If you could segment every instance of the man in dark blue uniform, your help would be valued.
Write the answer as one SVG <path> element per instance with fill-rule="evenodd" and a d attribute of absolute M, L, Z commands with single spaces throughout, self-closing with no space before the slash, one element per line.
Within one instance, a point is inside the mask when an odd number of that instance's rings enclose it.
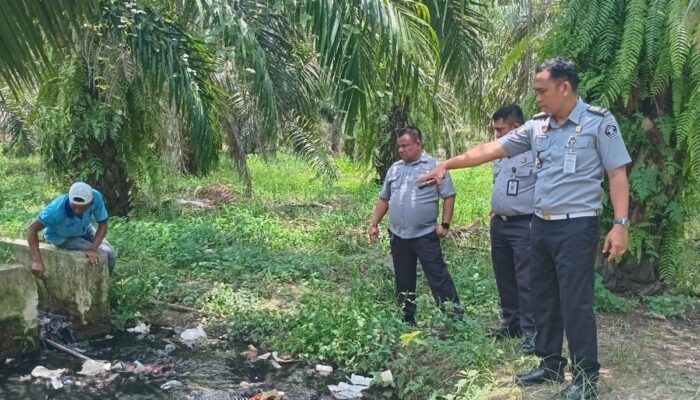
<path fill-rule="evenodd" d="M 492 192 L 491 207 L 492 214 L 490 228 L 491 251 L 494 273 L 499 294 L 502 316 L 501 324 L 492 328 L 490 334 L 498 338 L 524 336 L 521 352 L 528 354 L 534 353 L 534 342 L 536 330 L 533 316 L 530 283 L 530 223 L 532 219 L 536 174 L 531 151 L 515 156 L 494 160 L 494 187 Z M 493 129 L 497 138 L 501 138 L 525 123 L 523 112 L 517 104 L 500 107 L 492 116 Z"/>

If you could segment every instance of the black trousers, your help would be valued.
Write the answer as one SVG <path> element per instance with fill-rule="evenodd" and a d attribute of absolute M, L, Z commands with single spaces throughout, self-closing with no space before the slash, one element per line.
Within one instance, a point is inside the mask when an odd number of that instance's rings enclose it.
<path fill-rule="evenodd" d="M 435 232 L 414 239 L 403 239 L 389 232 L 394 269 L 395 283 L 395 294 L 399 304 L 403 305 L 404 319 L 413 320 L 417 308 L 415 303 L 416 295 L 417 260 L 420 260 L 423 270 L 433 296 L 438 305 L 442 306 L 448 300 L 456 305 L 454 312 L 456 317 L 461 317 L 463 311 L 461 307 L 457 307 L 459 300 L 455 286 L 446 266 L 440 244 L 440 240 Z"/>
<path fill-rule="evenodd" d="M 567 360 L 562 357 L 563 334 L 566 332 L 574 377 L 580 383 L 582 379 L 597 380 L 600 366 L 598 362 L 596 322 L 593 308 L 594 294 L 594 266 L 599 238 L 599 217 L 586 217 L 567 220 L 547 221 L 535 216 L 532 221 L 531 283 L 537 332 L 536 343 L 536 354 L 543 359 L 541 365 L 553 368 L 557 365 L 566 364 Z"/>
<path fill-rule="evenodd" d="M 490 226 L 491 252 L 494 273 L 499 294 L 503 321 L 512 331 L 521 331 L 529 335 L 534 334 L 536 330 L 532 308 L 532 296 L 530 282 L 530 261 L 531 243 L 530 220 L 504 221 L 500 218 L 492 217 Z"/>

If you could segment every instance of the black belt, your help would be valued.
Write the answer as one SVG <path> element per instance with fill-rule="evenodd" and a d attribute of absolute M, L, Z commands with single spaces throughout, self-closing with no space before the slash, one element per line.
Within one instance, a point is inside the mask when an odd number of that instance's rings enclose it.
<path fill-rule="evenodd" d="M 505 222 L 513 222 L 527 220 L 531 220 L 533 216 L 533 214 L 529 214 L 512 216 L 507 216 L 495 214 L 493 215 Z"/>

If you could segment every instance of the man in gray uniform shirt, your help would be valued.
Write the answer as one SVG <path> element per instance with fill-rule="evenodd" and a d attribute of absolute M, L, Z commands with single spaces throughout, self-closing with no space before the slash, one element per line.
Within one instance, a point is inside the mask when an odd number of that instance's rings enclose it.
<path fill-rule="evenodd" d="M 523 126 L 496 141 L 480 145 L 441 164 L 420 180 L 426 182 L 439 182 L 448 169 L 471 167 L 496 159 L 534 150 L 537 175 L 535 190 L 534 216 L 532 221 L 531 284 L 537 333 L 535 353 L 542 359 L 538 367 L 515 378 L 521 385 L 532 385 L 550 381 L 563 381 L 567 359 L 562 356 L 563 333 L 566 332 L 572 364 L 573 382 L 552 399 L 580 400 L 597 398 L 595 383 L 598 379 L 597 334 L 593 308 L 594 290 L 594 266 L 599 238 L 599 218 L 602 208 L 603 192 L 600 185 L 606 172 L 610 185 L 610 197 L 614 214 L 613 226 L 606 237 L 603 249 L 610 260 L 624 253 L 628 246 L 628 217 L 629 191 L 626 166 L 631 160 L 625 146 L 616 120 L 608 110 L 583 103 L 576 93 L 579 80 L 575 63 L 559 56 L 537 67 L 533 86 L 543 113 L 536 115 Z"/>
<path fill-rule="evenodd" d="M 410 323 L 414 322 L 416 307 L 415 301 L 417 260 L 420 260 L 425 275 L 434 298 L 438 305 L 442 307 L 445 302 L 453 302 L 452 316 L 457 319 L 462 319 L 463 310 L 460 306 L 456 288 L 446 266 L 440 244 L 440 239 L 447 236 L 453 214 L 456 190 L 448 174 L 439 186 L 418 187 L 417 179 L 438 165 L 436 161 L 422 150 L 422 136 L 420 130 L 413 127 L 401 129 L 397 136 L 397 146 L 401 160 L 394 163 L 388 171 L 371 219 L 368 235 L 371 241 L 375 241 L 379 234 L 378 225 L 388 210 L 390 217 L 390 225 L 389 232 L 395 276 L 395 291 L 397 299 L 403 306 L 404 320 Z M 442 222 L 439 226 L 436 222 L 438 215 L 440 198 L 444 199 Z"/>
<path fill-rule="evenodd" d="M 530 283 L 530 223 L 532 219 L 536 173 L 531 152 L 526 152 L 519 155 L 494 161 L 494 185 L 491 202 L 492 217 L 490 227 L 491 251 L 494 273 L 499 294 L 502 316 L 501 324 L 490 329 L 491 335 L 499 338 L 524 336 L 521 352 L 528 354 L 534 353 L 535 325 L 532 310 Z M 525 123 L 522 110 L 516 103 L 502 107 L 493 114 L 492 119 L 493 128 L 497 138 L 501 138 Z"/>

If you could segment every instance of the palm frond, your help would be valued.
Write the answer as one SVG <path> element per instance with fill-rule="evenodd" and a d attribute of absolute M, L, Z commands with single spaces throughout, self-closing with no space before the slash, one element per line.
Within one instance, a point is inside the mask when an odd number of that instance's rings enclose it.
<path fill-rule="evenodd" d="M 0 2 L 0 75 L 13 90 L 29 84 L 43 75 L 46 69 L 50 67 L 49 51 L 71 50 L 73 46 L 73 33 L 82 30 L 86 21 L 94 21 L 99 13 L 99 0 L 61 0 L 53 1 L 31 0 L 9 0 Z"/>
<path fill-rule="evenodd" d="M 321 136 L 318 126 L 312 121 L 299 117 L 288 123 L 285 128 L 285 139 L 291 143 L 295 152 L 308 161 L 316 170 L 319 176 L 332 181 L 337 179 L 337 171 L 333 162 L 328 155 L 328 151 L 324 148 L 325 142 Z"/>
<path fill-rule="evenodd" d="M 186 124 L 185 132 L 191 135 L 191 141 L 195 172 L 205 172 L 216 162 L 221 142 L 213 109 L 218 99 L 218 90 L 209 79 L 214 70 L 214 60 L 202 42 L 185 32 L 176 24 L 166 21 L 149 8 L 140 8 L 135 3 L 114 4 L 105 8 L 103 17 L 106 33 L 115 44 L 124 43 L 128 47 L 135 62 L 152 90 L 157 94 L 167 94 L 170 102 L 176 105 Z"/>

